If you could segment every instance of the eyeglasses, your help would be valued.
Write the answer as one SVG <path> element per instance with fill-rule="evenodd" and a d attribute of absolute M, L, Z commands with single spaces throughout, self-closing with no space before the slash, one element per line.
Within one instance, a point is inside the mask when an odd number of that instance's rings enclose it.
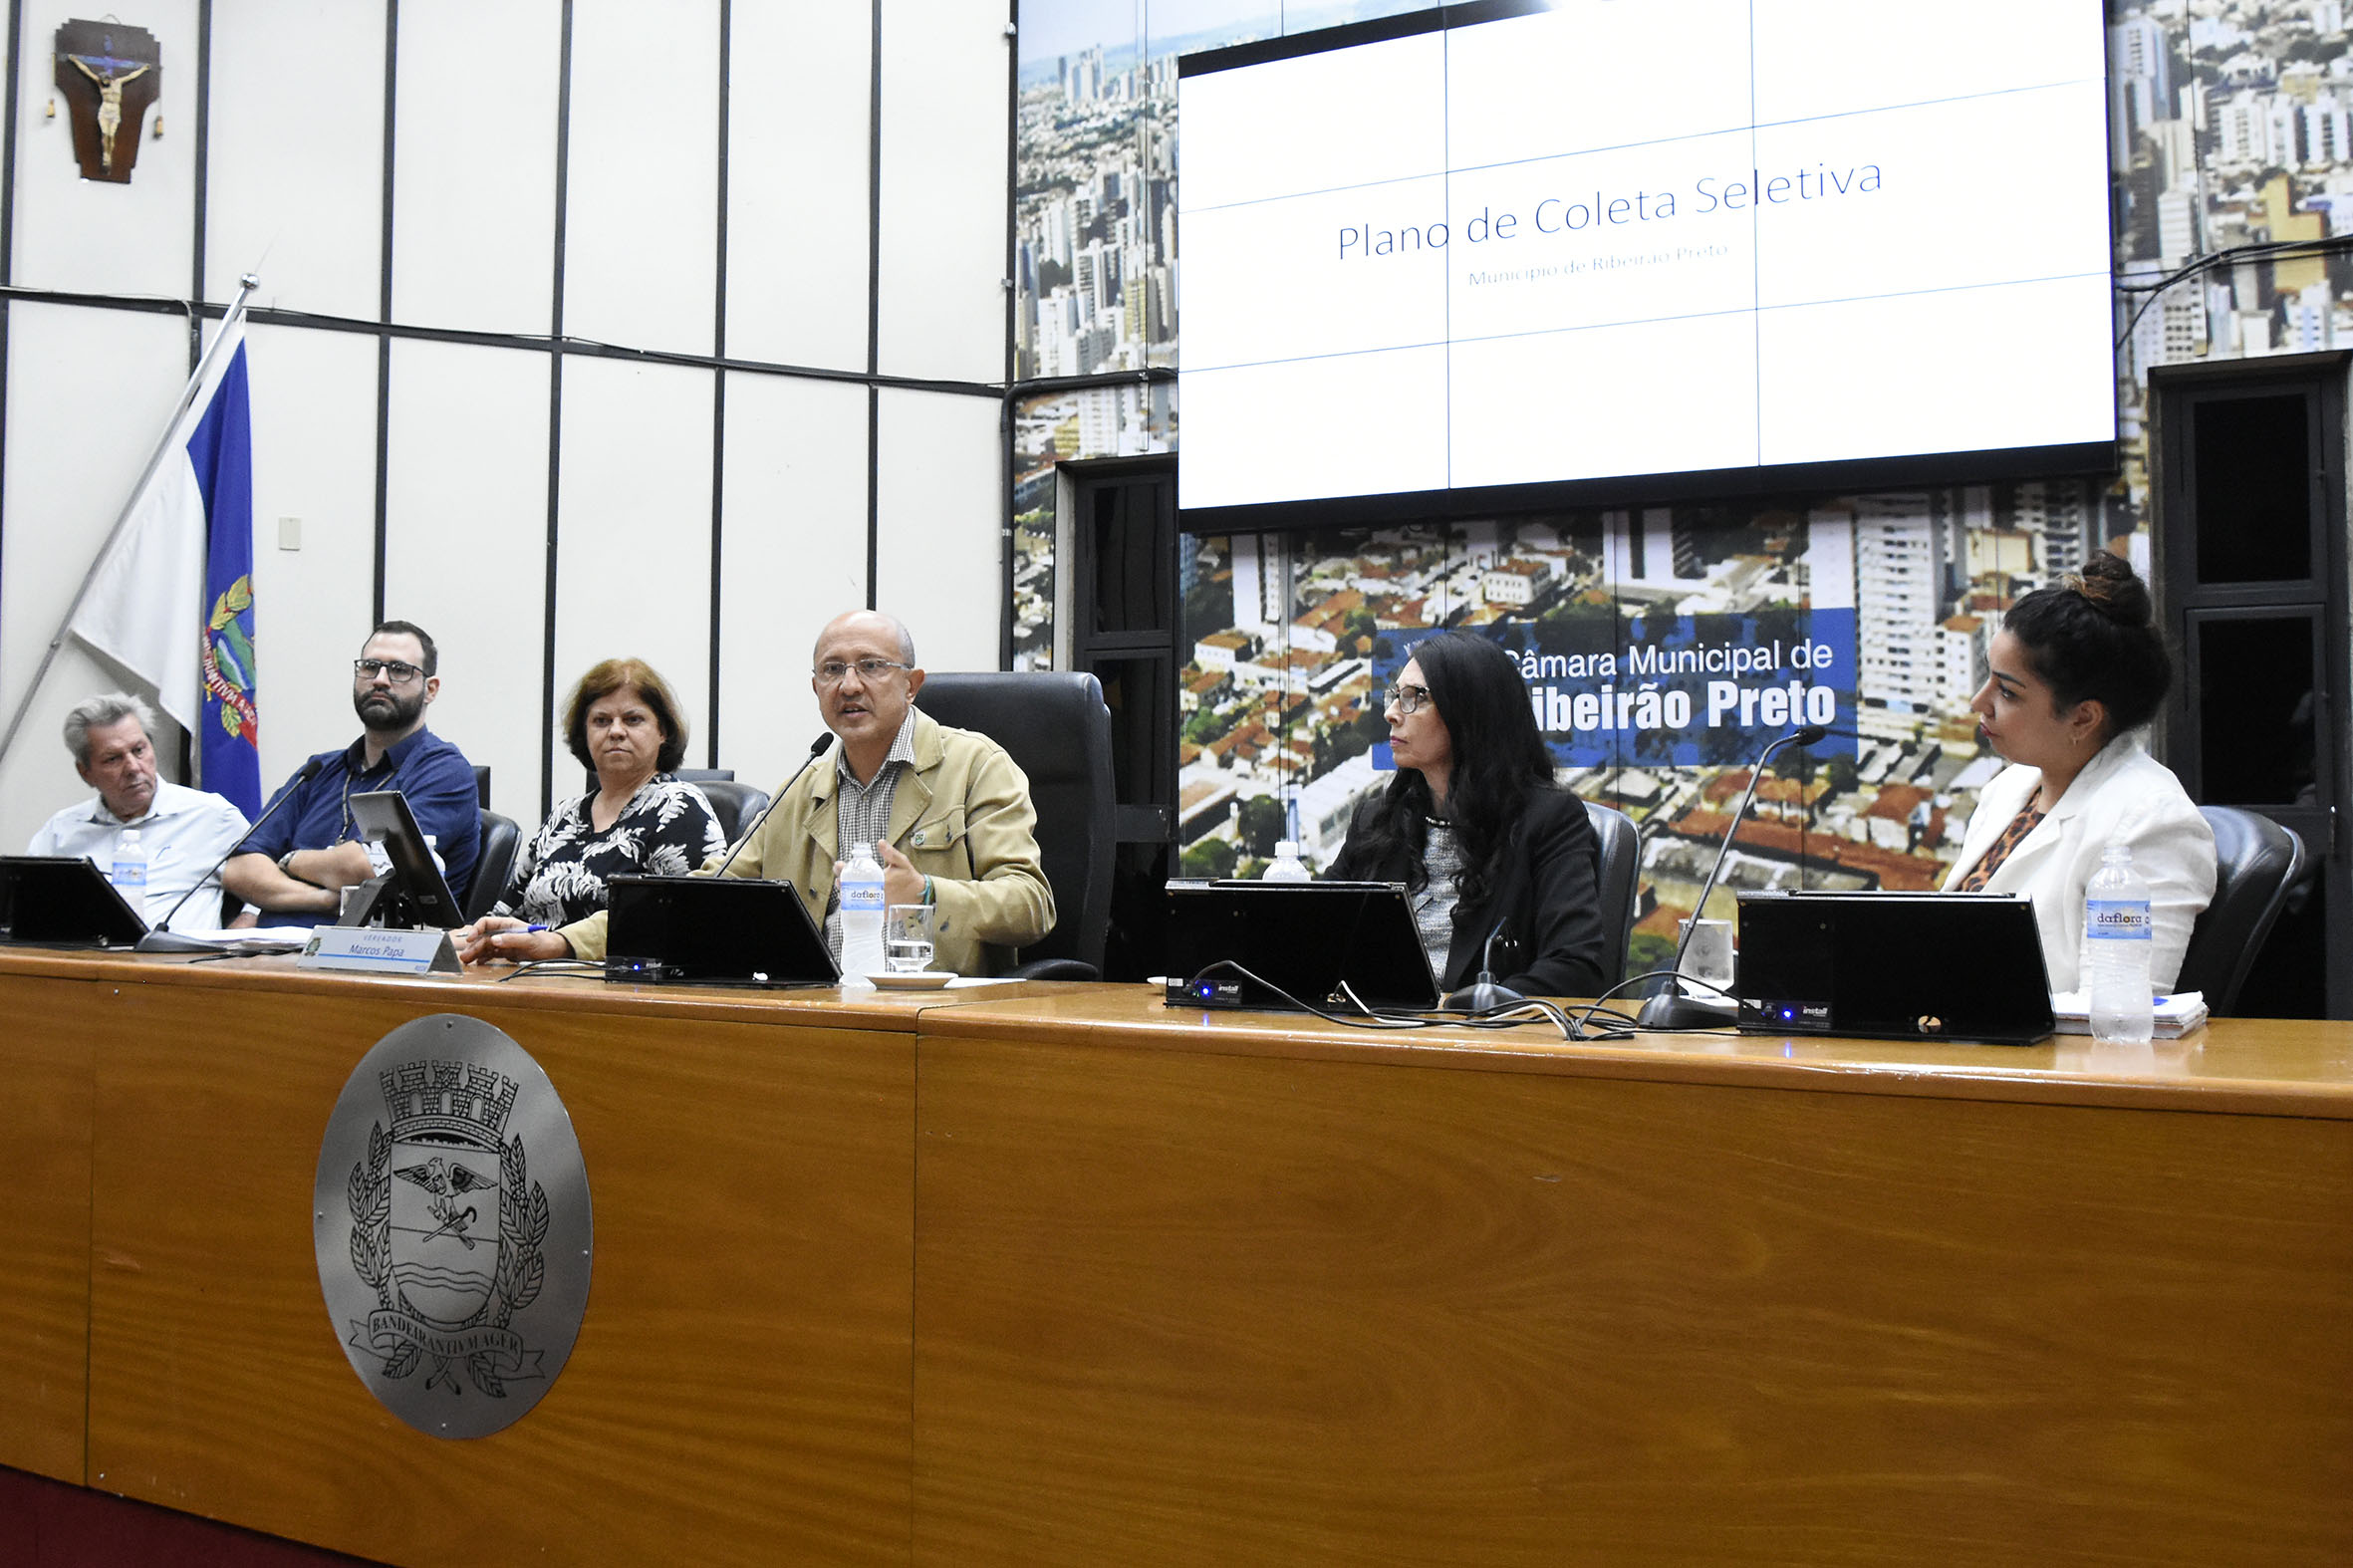
<path fill-rule="evenodd" d="M 914 665 L 879 657 L 865 657 L 852 662 L 833 660 L 816 665 L 814 672 L 820 683 L 827 686 L 837 685 L 854 669 L 865 682 L 879 680 L 889 671 L 914 669 Z"/>
<path fill-rule="evenodd" d="M 1411 684 L 1401 684 L 1387 687 L 1385 692 L 1386 704 L 1396 706 L 1401 713 L 1409 715 L 1419 712 L 1431 699 L 1431 694 L 1427 687 Z"/>
<path fill-rule="evenodd" d="M 356 658 L 353 665 L 356 676 L 373 681 L 381 672 L 394 685 L 405 685 L 423 676 L 425 672 L 421 667 L 404 661 L 370 658 Z"/>

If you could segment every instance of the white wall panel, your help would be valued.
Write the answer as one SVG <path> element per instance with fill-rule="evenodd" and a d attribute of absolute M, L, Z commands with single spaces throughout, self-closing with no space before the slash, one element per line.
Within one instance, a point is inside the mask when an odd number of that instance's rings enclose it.
<path fill-rule="evenodd" d="M 571 140 L 568 179 L 565 328 L 568 335 L 627 346 L 708 354 L 713 349 L 716 246 L 718 29 L 716 0 L 670 0 L 651 10 L 640 0 L 579 0 L 574 12 Z"/>
<path fill-rule="evenodd" d="M 879 428 L 879 493 L 878 606 L 902 617 L 916 637 L 919 659 L 928 670 L 997 669 L 1003 606 L 1000 404 L 992 398 L 887 390 L 881 393 Z"/>
<path fill-rule="evenodd" d="M 160 48 L 163 77 L 159 98 L 149 110 L 130 184 L 83 180 L 74 157 L 70 117 L 54 83 L 54 35 L 64 21 L 99 9 L 69 0 L 37 0 L 24 6 L 20 78 L 14 280 L 18 285 L 184 298 L 191 287 L 197 37 L 195 0 L 160 0 L 138 8 L 132 22 L 153 34 Z M 159 115 L 166 131 L 160 141 L 150 135 Z M 56 119 L 45 118 L 51 99 L 58 99 Z"/>
<path fill-rule="evenodd" d="M 727 382 L 721 628 L 721 725 L 719 761 L 747 781 L 768 790 L 799 766 L 823 723 L 808 679 L 816 634 L 831 617 L 866 604 L 867 392 L 861 386 L 736 375 Z"/>
<path fill-rule="evenodd" d="M 543 776 L 569 794 L 578 770 L 543 727 L 549 363 L 541 352 L 400 341 L 391 355 L 387 609 L 432 629 L 445 656 L 434 726 L 495 770 L 498 808 L 536 819 Z M 562 0 L 402 0 L 397 11 L 392 319 L 404 324 L 539 336 L 551 325 Z M 224 298 L 265 247 L 263 304 L 372 317 L 380 286 L 385 0 L 242 0 L 215 10 L 206 292 Z M 706 353 L 713 334 L 719 0 L 575 0 L 565 330 L 611 342 Z M 855 371 L 867 363 L 871 5 L 769 0 L 732 7 L 727 352 L 748 358 Z M 711 375 L 574 357 L 564 369 L 556 676 L 565 685 L 598 656 L 635 651 L 678 686 L 704 756 L 710 668 Z M 867 391 L 859 386 L 735 375 L 728 388 L 719 760 L 767 784 L 797 764 L 820 725 L 805 673 L 809 645 L 827 617 L 866 601 Z M 363 337 L 257 326 L 252 340 L 265 775 L 352 733 L 345 664 L 368 620 L 374 540 L 375 342 Z M 1006 0 L 884 0 L 884 370 L 989 383 L 1002 372 Z M 0 699 L 24 679 L 185 377 L 186 329 L 174 317 L 18 306 L 12 358 L 0 609 Z M 75 7 L 33 0 L 22 35 L 17 270 L 20 281 L 95 291 L 184 296 L 193 234 L 194 0 L 159 0 L 139 18 L 165 47 L 164 139 L 146 141 L 131 187 L 79 181 L 64 119 L 46 121 L 50 35 Z M 993 400 L 891 392 L 883 396 L 881 603 L 910 618 L 930 667 L 993 667 L 1001 617 L 997 408 Z M 109 678 L 72 651 L 24 751 L 0 769 L 0 849 L 80 788 L 53 740 L 58 712 Z M 301 518 L 301 550 L 280 551 L 278 518 Z"/>
<path fill-rule="evenodd" d="M 562 427 L 556 675 L 559 696 L 596 660 L 632 653 L 651 662 L 669 682 L 688 718 L 690 748 L 699 748 L 708 701 L 709 522 L 711 509 L 712 376 L 708 371 L 574 358 L 566 361 Z M 557 799 L 580 788 L 581 767 L 557 739 L 552 750 Z"/>
<path fill-rule="evenodd" d="M 559 0 L 406 0 L 400 5 L 395 116 L 394 318 L 405 324 L 544 335 L 551 320 L 555 167 L 561 17 Z"/>
<path fill-rule="evenodd" d="M 125 503 L 185 383 L 187 337 L 176 317 L 19 303 L 11 309 L 5 485 L 0 497 L 0 726 L 16 707 L 66 610 Z M 65 711 L 86 696 L 128 681 L 70 641 L 44 683 L 18 737 L 0 764 L 0 851 L 19 853 L 36 827 L 58 808 L 89 793 L 75 775 L 58 733 Z M 166 720 L 156 740 L 168 777 L 177 777 L 178 730 Z"/>
<path fill-rule="evenodd" d="M 994 383 L 1003 377 L 1007 211 L 1007 5 L 1001 0 L 891 0 L 884 6 L 880 363 L 887 374 Z"/>
<path fill-rule="evenodd" d="M 728 354 L 740 358 L 849 370 L 866 368 L 872 18 L 869 6 L 829 0 L 790 0 L 786 3 L 735 6 L 732 13 L 728 267 Z"/>
<path fill-rule="evenodd" d="M 544 354 L 422 342 L 398 342 L 393 345 L 389 415 L 387 615 L 415 622 L 436 638 L 443 685 L 429 722 L 475 762 L 493 767 L 493 808 L 530 826 L 538 821 L 541 771 L 549 361 Z"/>
<path fill-rule="evenodd" d="M 213 12 L 206 231 L 208 299 L 231 298 L 240 273 L 260 271 L 256 304 L 375 320 L 380 306 L 381 273 L 384 0 L 282 0 L 278 5 L 220 5 Z"/>
<path fill-rule="evenodd" d="M 373 579 L 377 346 L 373 337 L 256 325 L 247 330 L 254 477 L 256 645 L 260 689 L 260 768 L 265 796 L 311 753 L 347 743 L 359 733 L 347 660 L 356 655 L 369 628 Z M 280 549 L 279 518 L 299 518 L 300 550 Z"/>

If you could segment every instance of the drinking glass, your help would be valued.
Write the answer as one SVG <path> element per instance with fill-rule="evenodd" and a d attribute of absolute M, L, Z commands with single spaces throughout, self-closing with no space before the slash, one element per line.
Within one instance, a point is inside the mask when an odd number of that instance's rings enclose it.
<path fill-rule="evenodd" d="M 920 904 L 890 906 L 886 912 L 884 933 L 886 969 L 891 974 L 910 974 L 927 971 L 934 955 L 932 928 L 933 906 Z"/>

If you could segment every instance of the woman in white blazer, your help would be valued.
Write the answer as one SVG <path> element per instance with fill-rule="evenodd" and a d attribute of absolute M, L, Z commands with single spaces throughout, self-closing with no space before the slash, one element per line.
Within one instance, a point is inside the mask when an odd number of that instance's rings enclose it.
<path fill-rule="evenodd" d="M 2155 714 L 2171 680 L 2170 663 L 2154 627 L 2148 590 L 2126 562 L 2100 552 L 2077 574 L 2019 600 L 1989 649 L 1989 677 L 1971 700 L 1985 738 L 2009 764 L 1983 790 L 1945 890 L 2026 894 L 2034 904 L 2050 984 L 2056 992 L 2080 989 L 2085 891 L 2109 843 L 2129 844 L 2135 870 L 2150 886 L 2154 933 L 2151 974 L 2158 991 L 2173 987 L 2195 922 L 2215 892 L 2217 860 L 2212 831 L 2173 774 L 2146 752 L 2140 731 Z"/>

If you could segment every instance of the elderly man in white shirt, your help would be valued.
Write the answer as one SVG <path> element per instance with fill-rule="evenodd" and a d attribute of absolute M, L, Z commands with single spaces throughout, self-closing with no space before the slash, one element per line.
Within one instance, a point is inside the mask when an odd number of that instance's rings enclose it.
<path fill-rule="evenodd" d="M 143 703 L 117 691 L 90 698 L 69 711 L 63 732 L 81 779 L 99 791 L 96 797 L 59 811 L 33 837 L 26 853 L 38 856 L 83 856 L 110 872 L 125 830 L 136 829 L 149 864 L 142 915 L 152 924 L 161 920 L 245 833 L 248 825 L 240 810 L 222 797 L 158 779 L 149 731 L 154 719 Z M 196 924 L 218 923 L 218 902 L 190 913 Z"/>

